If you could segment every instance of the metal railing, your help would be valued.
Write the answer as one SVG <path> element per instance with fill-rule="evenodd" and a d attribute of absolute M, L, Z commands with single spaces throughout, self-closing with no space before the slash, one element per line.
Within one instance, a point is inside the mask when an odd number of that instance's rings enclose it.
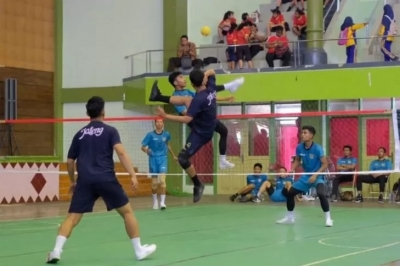
<path fill-rule="evenodd" d="M 335 0 L 336 2 L 337 3 L 332 3 L 329 7 L 323 18 L 323 22 L 322 24 L 323 26 L 324 31 L 325 29 L 325 22 L 327 17 L 332 9 L 332 8 L 336 8 L 336 13 L 340 11 L 340 0 Z"/>
<path fill-rule="evenodd" d="M 165 50 L 160 49 L 156 50 L 150 50 L 126 56 L 125 57 L 127 68 L 126 78 L 139 75 L 146 73 L 161 73 L 165 72 L 164 63 L 164 53 L 176 55 L 176 50 Z M 307 40 L 289 41 L 289 46 L 292 57 L 290 67 L 298 67 L 305 66 L 304 61 L 304 53 L 311 42 L 311 47 L 318 47 L 323 46 L 329 42 L 334 42 L 337 47 L 334 54 L 328 54 L 328 63 L 331 63 L 329 57 L 341 58 L 341 63 L 346 63 L 346 47 L 338 45 L 338 39 L 322 39 L 309 41 Z M 218 63 L 209 66 L 215 69 L 228 69 L 227 63 L 226 50 L 229 45 L 210 45 L 197 48 L 197 54 L 199 59 L 203 59 L 209 57 L 217 59 Z M 375 44 L 372 54 L 368 48 L 361 49 L 357 51 L 357 63 L 378 62 L 383 61 L 383 55 L 380 48 L 380 41 L 382 37 L 378 36 L 372 36 L 364 38 L 357 38 L 357 42 L 364 41 Z M 267 48 L 263 49 L 265 50 L 260 52 L 252 59 L 255 69 L 268 68 L 265 57 Z M 400 40 L 397 40 L 399 36 L 395 36 L 395 40 L 392 45 L 392 53 L 396 55 L 400 55 Z M 264 48 L 264 43 L 260 44 L 249 44 L 252 45 L 262 45 Z M 372 42 L 371 40 L 378 40 Z"/>

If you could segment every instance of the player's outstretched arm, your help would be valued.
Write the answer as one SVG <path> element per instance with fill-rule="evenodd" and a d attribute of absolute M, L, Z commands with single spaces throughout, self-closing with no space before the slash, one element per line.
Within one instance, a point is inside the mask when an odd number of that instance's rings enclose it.
<path fill-rule="evenodd" d="M 163 108 L 159 107 L 156 110 L 156 114 L 159 116 L 169 120 L 181 123 L 185 123 L 186 124 L 190 123 L 193 119 L 192 117 L 186 115 L 180 116 L 173 115 L 167 114 L 165 112 Z"/>
<path fill-rule="evenodd" d="M 177 158 L 170 144 L 168 142 L 168 148 L 169 152 L 174 159 L 176 162 L 177 160 Z"/>
<path fill-rule="evenodd" d="M 227 97 L 218 97 L 217 96 L 216 101 L 221 102 L 228 102 L 233 103 L 235 100 L 234 96 L 229 96 Z"/>
<path fill-rule="evenodd" d="M 129 156 L 126 152 L 125 149 L 121 143 L 117 143 L 119 144 L 115 144 L 113 148 L 114 148 L 115 152 L 116 152 L 119 159 L 126 171 L 128 172 L 132 179 L 132 185 L 134 189 L 137 187 L 137 180 L 133 165 L 131 160 Z"/>
<path fill-rule="evenodd" d="M 204 75 L 207 79 L 208 77 L 216 75 L 216 73 L 214 69 L 209 69 L 205 71 L 204 74 Z"/>

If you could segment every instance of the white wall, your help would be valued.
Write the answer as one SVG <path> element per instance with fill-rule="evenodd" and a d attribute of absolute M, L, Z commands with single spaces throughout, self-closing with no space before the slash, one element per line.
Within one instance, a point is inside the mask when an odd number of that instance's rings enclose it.
<path fill-rule="evenodd" d="M 143 121 L 134 120 L 130 121 L 124 121 L 106 122 L 115 127 L 119 132 L 122 143 L 134 162 L 134 165 L 138 167 L 140 172 L 148 172 L 148 158 L 141 150 L 141 141 L 148 132 L 153 130 L 153 121 Z M 130 117 L 134 118 L 152 115 L 151 108 L 150 106 L 136 106 L 135 111 L 125 110 L 123 108 L 123 102 L 107 102 L 105 107 L 106 117 L 110 118 L 117 117 Z M 74 134 L 88 123 L 83 122 L 64 122 L 63 127 L 64 132 L 63 141 L 63 148 L 64 152 L 63 159 L 66 160 L 69 147 L 73 138 Z M 85 103 L 69 103 L 63 105 L 64 113 L 64 118 L 86 118 L 85 114 L 86 112 Z M 114 160 L 118 162 L 118 157 L 114 154 Z"/>
<path fill-rule="evenodd" d="M 63 0 L 63 88 L 94 87 L 115 86 L 122 85 L 122 79 L 130 76 L 130 61 L 123 59 L 127 55 L 137 53 L 151 49 L 163 49 L 163 0 L 148 0 L 144 1 L 132 0 Z M 136 58 L 135 65 L 135 74 L 142 74 L 145 70 L 146 64 L 145 55 Z M 162 53 L 152 55 L 153 66 L 151 72 L 157 72 L 156 68 L 161 67 Z M 159 61 L 159 66 L 154 66 Z"/>

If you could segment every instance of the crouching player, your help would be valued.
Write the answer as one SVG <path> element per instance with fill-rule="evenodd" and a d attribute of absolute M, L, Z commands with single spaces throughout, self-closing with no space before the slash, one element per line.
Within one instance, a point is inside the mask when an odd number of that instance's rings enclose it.
<path fill-rule="evenodd" d="M 242 188 L 234 194 L 230 196 L 230 200 L 233 202 L 239 195 L 241 196 L 240 201 L 241 202 L 245 203 L 257 198 L 257 195 L 262 184 L 266 182 L 267 180 L 267 176 L 263 174 L 264 175 L 261 174 L 262 170 L 262 165 L 261 163 L 258 163 L 254 164 L 253 169 L 254 174 L 252 175 L 248 175 L 247 178 L 247 184 L 246 186 Z"/>

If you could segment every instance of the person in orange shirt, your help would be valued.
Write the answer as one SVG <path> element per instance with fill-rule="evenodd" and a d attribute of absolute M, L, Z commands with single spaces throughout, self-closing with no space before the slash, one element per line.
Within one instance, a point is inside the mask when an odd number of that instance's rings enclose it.
<path fill-rule="evenodd" d="M 228 11 L 224 14 L 223 19 L 219 24 L 218 27 L 218 35 L 220 39 L 221 40 L 217 43 L 219 44 L 223 44 L 224 42 L 224 36 L 226 36 L 229 29 L 230 29 L 231 25 L 231 23 L 236 23 L 236 19 L 234 16 L 234 12 L 232 11 Z"/>
<path fill-rule="evenodd" d="M 230 28 L 226 36 L 226 40 L 228 45 L 228 47 L 226 50 L 227 59 L 228 63 L 228 68 L 231 69 L 231 70 L 236 68 L 237 59 L 236 46 L 233 46 L 237 44 L 237 33 L 236 28 L 237 30 L 237 25 L 236 23 L 232 23 Z"/>
<path fill-rule="evenodd" d="M 272 16 L 268 25 L 267 30 L 268 36 L 272 35 L 271 34 L 271 32 L 276 32 L 276 28 L 279 26 L 284 27 L 285 31 L 289 31 L 290 30 L 289 25 L 287 22 L 286 23 L 283 15 L 282 15 L 280 10 L 278 8 L 274 8 L 276 9 L 271 10 L 272 14 Z"/>
<path fill-rule="evenodd" d="M 300 40 L 305 40 L 306 38 L 307 20 L 307 16 L 306 16 L 304 11 L 300 9 L 297 9 L 295 12 L 293 22 L 293 26 L 292 30 L 295 35 L 299 37 L 297 38 Z"/>
<path fill-rule="evenodd" d="M 284 28 L 281 26 L 277 26 L 276 29 L 276 35 L 272 36 L 269 37 L 266 42 L 266 47 L 268 50 L 266 56 L 266 60 L 269 66 L 269 67 L 273 68 L 274 66 L 274 60 L 278 60 L 276 59 L 282 60 L 282 66 L 284 67 L 289 66 L 291 57 L 291 54 L 289 48 L 289 44 L 288 46 L 289 41 L 286 36 L 286 32 Z"/>
<path fill-rule="evenodd" d="M 236 49 L 238 61 L 239 68 L 243 70 L 243 61 L 246 60 L 249 68 L 253 68 L 253 64 L 251 60 L 251 56 L 249 44 L 248 40 L 251 32 L 250 25 L 251 27 L 252 23 L 248 21 L 241 23 L 238 27 L 236 31 L 237 33 L 237 45 L 238 45 Z"/>

